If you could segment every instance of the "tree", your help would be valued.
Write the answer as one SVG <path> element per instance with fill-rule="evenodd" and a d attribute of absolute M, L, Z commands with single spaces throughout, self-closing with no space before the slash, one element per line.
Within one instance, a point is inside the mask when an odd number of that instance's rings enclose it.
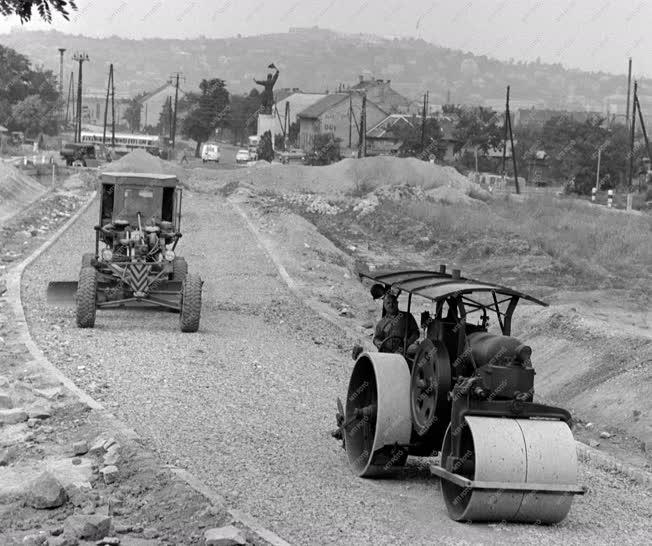
<path fill-rule="evenodd" d="M 141 93 L 129 101 L 124 111 L 123 116 L 127 123 L 131 132 L 136 132 L 140 130 L 142 104 L 141 100 L 145 95 L 145 93 Z"/>
<path fill-rule="evenodd" d="M 36 137 L 39 133 L 53 134 L 57 133 L 56 108 L 46 103 L 37 95 L 31 95 L 26 98 L 12 107 L 10 128 L 23 131 L 27 135 L 31 137 Z"/>
<path fill-rule="evenodd" d="M 267 131 L 261 135 L 257 150 L 258 159 L 270 162 L 274 159 L 274 152 L 272 144 L 272 138 L 271 131 Z"/>
<path fill-rule="evenodd" d="M 313 149 L 308 156 L 308 162 L 312 165 L 326 165 L 340 160 L 341 156 L 340 149 L 341 139 L 337 138 L 331 133 L 324 134 L 315 134 L 313 142 Z"/>
<path fill-rule="evenodd" d="M 489 149 L 498 147 L 502 142 L 504 131 L 502 122 L 499 115 L 492 109 L 486 107 L 479 106 L 475 107 L 457 107 L 457 112 L 458 119 L 455 126 L 454 136 L 460 142 L 456 147 L 458 151 L 465 145 L 474 147 L 486 153 Z"/>
<path fill-rule="evenodd" d="M 5 16 L 17 15 L 20 19 L 22 23 L 30 21 L 32 14 L 32 9 L 35 7 L 41 19 L 50 24 L 52 20 L 52 12 L 58 13 L 67 20 L 69 19 L 69 9 L 75 11 L 77 8 L 75 0 L 0 0 L 0 13 Z"/>
<path fill-rule="evenodd" d="M 182 130 L 183 135 L 196 141 L 195 156 L 198 158 L 202 143 L 206 142 L 214 133 L 217 126 L 225 126 L 225 120 L 228 115 L 230 97 L 223 80 L 216 78 L 208 80 L 204 79 L 199 84 L 201 94 L 186 98 L 191 109 L 183 121 Z"/>
<path fill-rule="evenodd" d="M 300 130 L 300 125 L 298 121 L 296 121 L 291 123 L 288 129 L 288 138 L 290 143 L 295 146 L 298 145 L 298 142 Z"/>
<path fill-rule="evenodd" d="M 257 115 L 260 110 L 261 104 L 261 99 L 260 94 L 257 89 L 252 89 L 248 95 L 234 95 L 230 97 L 229 111 L 224 120 L 226 127 L 230 128 L 233 136 L 234 143 L 244 141 L 247 136 L 257 133 Z"/>
<path fill-rule="evenodd" d="M 10 48 L 0 46 L 0 72 L 3 76 L 0 86 L 0 123 L 8 126 L 12 125 L 11 111 L 13 107 L 30 96 L 38 96 L 43 104 L 50 108 L 55 108 L 58 98 L 56 79 L 51 71 L 45 71 L 39 68 L 33 70 L 30 66 L 29 59 Z"/>
<path fill-rule="evenodd" d="M 423 126 L 421 117 L 413 116 L 409 123 L 405 122 L 396 122 L 390 131 L 402 142 L 399 149 L 399 154 L 404 157 L 418 157 L 423 160 L 428 160 L 431 154 L 440 159 L 445 149 L 442 147 L 441 138 L 441 128 L 437 118 L 426 118 L 425 123 L 425 133 L 422 147 L 422 130 Z"/>
<path fill-rule="evenodd" d="M 166 135 L 170 135 L 171 133 L 172 120 L 173 116 L 172 105 L 172 98 L 168 97 L 162 107 L 159 117 L 157 128 L 159 134 Z"/>

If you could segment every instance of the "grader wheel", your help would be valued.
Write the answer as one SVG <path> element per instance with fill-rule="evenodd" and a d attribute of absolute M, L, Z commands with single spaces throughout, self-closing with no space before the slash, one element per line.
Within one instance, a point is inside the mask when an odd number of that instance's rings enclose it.
<path fill-rule="evenodd" d="M 571 507 L 577 476 L 577 462 L 575 442 L 567 424 L 560 421 L 466 416 L 466 425 L 455 431 L 447 430 L 442 449 L 442 466 L 447 470 L 473 481 L 473 485 L 458 484 L 442 479 L 442 492 L 450 517 L 458 521 L 496 521 L 558 523 L 566 517 Z M 461 458 L 450 460 L 453 434 L 462 434 Z"/>
<path fill-rule="evenodd" d="M 405 465 L 412 428 L 409 403 L 410 375 L 406 361 L 401 355 L 388 353 L 363 353 L 357 360 L 350 380 L 345 410 L 344 435 L 345 447 L 349 461 L 354 471 L 361 477 L 378 477 L 390 474 Z"/>
<path fill-rule="evenodd" d="M 182 296 L 180 316 L 180 328 L 182 332 L 196 332 L 199 327 L 201 308 L 202 286 L 203 282 L 199 276 L 194 274 L 188 274 L 183 284 L 182 291 Z"/>
<path fill-rule="evenodd" d="M 188 273 L 188 265 L 186 260 L 182 257 L 175 257 L 172 264 L 173 270 L 171 280 L 184 282 Z"/>
<path fill-rule="evenodd" d="M 97 279 L 97 271 L 92 267 L 82 267 L 78 284 L 76 299 L 76 322 L 78 327 L 83 328 L 93 328 L 96 315 Z"/>

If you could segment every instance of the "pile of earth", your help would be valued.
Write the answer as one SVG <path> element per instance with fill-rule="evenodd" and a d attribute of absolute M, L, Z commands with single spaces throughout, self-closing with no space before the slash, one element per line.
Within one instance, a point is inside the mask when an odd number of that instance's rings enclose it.
<path fill-rule="evenodd" d="M 426 162 L 413 158 L 403 158 L 379 156 L 359 159 L 348 159 L 326 166 L 283 165 L 272 163 L 260 162 L 245 168 L 220 172 L 220 185 L 225 185 L 244 182 L 256 191 L 280 193 L 307 193 L 320 194 L 329 199 L 340 199 L 344 197 L 362 197 L 379 188 L 386 186 L 419 186 L 425 190 L 442 187 L 449 188 L 450 192 L 489 202 L 492 196 L 477 184 L 469 180 L 454 168 Z M 214 192 L 216 190 L 214 176 L 210 180 L 199 173 L 193 173 L 188 181 L 190 187 L 198 191 Z"/>
<path fill-rule="evenodd" d="M 0 222 L 4 222 L 16 213 L 22 210 L 41 196 L 46 192 L 46 188 L 13 166 L 4 162 L 0 162 Z"/>
<path fill-rule="evenodd" d="M 127 172 L 142 173 L 171 174 L 176 176 L 181 181 L 185 181 L 187 177 L 186 171 L 182 168 L 167 161 L 162 160 L 141 149 L 136 149 L 116 161 L 109 163 L 103 168 L 103 172 Z"/>

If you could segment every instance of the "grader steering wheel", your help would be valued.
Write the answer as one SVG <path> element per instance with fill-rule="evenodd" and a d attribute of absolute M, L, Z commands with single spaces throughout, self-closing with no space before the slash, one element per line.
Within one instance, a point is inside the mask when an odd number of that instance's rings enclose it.
<path fill-rule="evenodd" d="M 403 337 L 392 335 L 384 339 L 378 348 L 378 352 L 398 352 L 399 350 L 402 352 L 404 340 Z"/>

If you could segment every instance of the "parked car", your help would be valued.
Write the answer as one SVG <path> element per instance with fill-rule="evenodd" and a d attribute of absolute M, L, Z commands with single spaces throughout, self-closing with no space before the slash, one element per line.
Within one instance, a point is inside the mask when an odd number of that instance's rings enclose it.
<path fill-rule="evenodd" d="M 249 151 L 245 149 L 240 149 L 236 154 L 236 163 L 240 164 L 241 163 L 246 163 L 250 161 L 251 157 Z"/>
<path fill-rule="evenodd" d="M 219 145 L 212 143 L 207 143 L 203 145 L 201 153 L 202 161 L 204 164 L 208 161 L 213 161 L 219 164 L 220 156 Z"/>

